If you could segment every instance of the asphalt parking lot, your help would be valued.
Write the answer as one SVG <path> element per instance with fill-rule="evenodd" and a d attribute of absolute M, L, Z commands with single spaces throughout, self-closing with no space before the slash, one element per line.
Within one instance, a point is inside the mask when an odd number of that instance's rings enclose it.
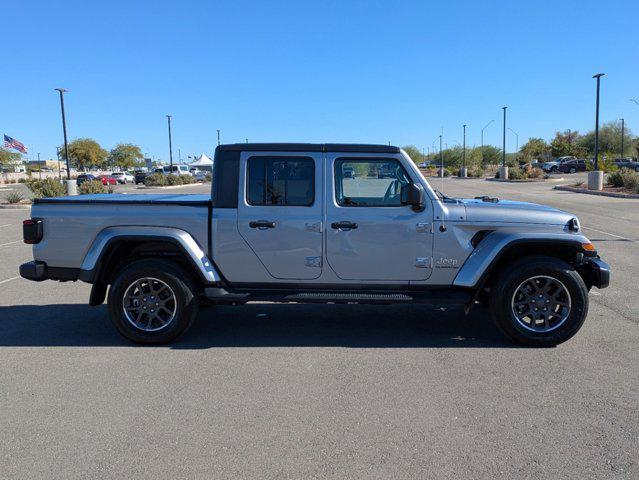
<path fill-rule="evenodd" d="M 614 269 L 611 288 L 591 292 L 589 318 L 577 337 L 551 350 L 518 348 L 506 343 L 481 307 L 464 316 L 463 311 L 412 306 L 294 305 L 256 304 L 202 310 L 194 328 L 172 346 L 143 348 L 121 340 L 109 323 L 105 306 L 88 307 L 89 285 L 81 283 L 29 282 L 18 277 L 18 265 L 31 259 L 30 248 L 21 242 L 21 221 L 29 216 L 29 210 L 0 210 L 0 478 L 418 478 L 639 478 L 639 226 L 639 201 L 552 191 L 553 183 L 517 184 L 470 180 L 432 180 L 433 186 L 451 196 L 487 195 L 548 204 L 578 214 L 586 234 Z M 181 187 L 173 192 L 206 192 L 209 185 Z M 127 186 L 118 189 L 132 193 L 151 192 Z"/>

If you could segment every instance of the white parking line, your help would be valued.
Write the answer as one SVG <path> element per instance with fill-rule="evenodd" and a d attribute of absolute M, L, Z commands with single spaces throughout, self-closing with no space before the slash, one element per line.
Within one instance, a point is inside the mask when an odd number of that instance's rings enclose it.
<path fill-rule="evenodd" d="M 11 224 L 3 224 L 5 225 L 0 225 L 0 228 L 5 227 L 11 226 Z"/>
<path fill-rule="evenodd" d="M 15 276 L 17 277 L 11 277 L 11 278 L 0 281 L 0 285 L 6 283 L 7 283 L 14 280 L 21 278 L 20 276 Z"/>
<path fill-rule="evenodd" d="M 23 242 L 20 240 L 17 241 L 9 242 L 8 243 L 0 244 L 0 247 L 16 244 L 21 243 Z"/>
<path fill-rule="evenodd" d="M 614 234 L 589 227 L 583 226 L 582 228 L 594 231 L 598 233 L 599 233 L 611 236 L 617 238 L 636 243 L 636 241 L 625 237 Z"/>

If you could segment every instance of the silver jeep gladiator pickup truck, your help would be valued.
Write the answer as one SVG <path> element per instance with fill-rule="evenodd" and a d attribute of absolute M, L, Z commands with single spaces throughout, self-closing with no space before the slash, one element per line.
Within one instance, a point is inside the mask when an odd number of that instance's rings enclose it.
<path fill-rule="evenodd" d="M 334 303 L 423 303 L 470 306 L 477 302 L 487 302 L 498 326 L 513 342 L 533 346 L 550 346 L 566 341 L 578 331 L 587 316 L 589 288 L 608 286 L 611 271 L 582 232 L 577 217 L 546 206 L 485 197 L 469 199 L 451 199 L 433 190 L 407 154 L 396 146 L 333 144 L 233 144 L 216 147 L 211 195 L 91 195 L 37 199 L 30 218 L 24 222 L 24 242 L 33 245 L 34 261 L 21 265 L 20 274 L 29 280 L 81 280 L 93 284 L 89 304 L 102 304 L 108 291 L 108 313 L 119 332 L 132 341 L 148 344 L 168 342 L 182 334 L 193 322 L 201 303 L 241 305 L 251 301 Z"/>

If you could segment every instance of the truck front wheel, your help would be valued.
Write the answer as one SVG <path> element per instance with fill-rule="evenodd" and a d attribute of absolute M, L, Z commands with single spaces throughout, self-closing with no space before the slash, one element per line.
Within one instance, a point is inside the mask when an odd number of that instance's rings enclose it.
<path fill-rule="evenodd" d="M 576 334 L 585 320 L 588 310 L 588 290 L 581 277 L 572 267 L 562 260 L 551 257 L 536 256 L 522 259 L 509 265 L 496 280 L 491 292 L 490 304 L 493 317 L 497 325 L 511 340 L 522 345 L 540 347 L 554 346 L 564 342 Z"/>
<path fill-rule="evenodd" d="M 160 344 L 170 342 L 186 331 L 192 324 L 197 314 L 198 306 L 193 287 L 186 274 L 178 267 L 172 263 L 158 260 L 141 260 L 133 263 L 120 272 L 109 290 L 108 306 L 111 319 L 118 331 L 125 337 L 134 342 L 144 344 Z"/>

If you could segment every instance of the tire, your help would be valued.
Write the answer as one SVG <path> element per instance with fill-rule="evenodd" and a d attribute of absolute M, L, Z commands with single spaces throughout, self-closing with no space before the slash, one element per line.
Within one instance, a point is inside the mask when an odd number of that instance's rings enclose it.
<path fill-rule="evenodd" d="M 503 333 L 516 344 L 534 347 L 550 347 L 563 343 L 575 335 L 584 323 L 588 310 L 588 290 L 581 277 L 573 268 L 564 261 L 551 257 L 531 256 L 512 263 L 499 275 L 491 292 L 490 307 L 494 321 Z M 535 313 L 525 298 L 531 298 L 530 302 L 539 302 L 544 306 L 548 302 L 553 306 L 555 300 L 549 300 L 547 296 L 538 299 L 535 285 L 543 287 L 548 286 L 551 281 L 550 290 L 557 292 L 563 287 L 569 296 L 562 293 L 558 295 L 559 301 L 569 304 L 569 308 L 557 306 L 558 312 Z M 544 315 L 551 316 L 550 320 L 545 320 L 539 317 L 533 323 L 518 319 L 514 311 L 522 307 L 524 312 L 529 311 L 533 316 Z M 525 296 L 524 290 L 534 291 L 535 295 Z M 517 300 L 525 305 L 515 306 Z M 527 315 L 519 310 L 521 317 Z"/>
<path fill-rule="evenodd" d="M 120 272 L 110 288 L 108 298 L 108 308 L 111 319 L 118 332 L 131 341 L 141 344 L 162 344 L 172 341 L 181 335 L 194 323 L 198 310 L 198 303 L 193 283 L 188 274 L 176 265 L 170 262 L 149 259 L 134 262 Z M 155 318 L 151 318 L 150 310 L 156 307 Z M 143 303 L 149 310 L 143 311 L 139 308 Z M 146 324 L 141 327 L 134 322 L 138 316 L 140 324 Z M 132 293 L 136 296 L 126 298 L 127 293 Z M 129 312 L 125 311 L 125 305 L 129 305 Z M 134 285 L 141 280 L 140 287 Z M 137 307 L 132 306 L 136 301 Z M 159 308 L 154 306 L 163 305 Z"/>
<path fill-rule="evenodd" d="M 572 174 L 576 173 L 576 170 L 573 166 L 571 169 L 570 167 L 570 172 L 568 172 Z"/>
<path fill-rule="evenodd" d="M 635 172 L 639 173 L 639 166 L 638 166 L 636 167 L 635 168 Z"/>
<path fill-rule="evenodd" d="M 551 173 L 557 173 L 558 171 L 558 167 L 552 167 L 551 169 Z"/>

